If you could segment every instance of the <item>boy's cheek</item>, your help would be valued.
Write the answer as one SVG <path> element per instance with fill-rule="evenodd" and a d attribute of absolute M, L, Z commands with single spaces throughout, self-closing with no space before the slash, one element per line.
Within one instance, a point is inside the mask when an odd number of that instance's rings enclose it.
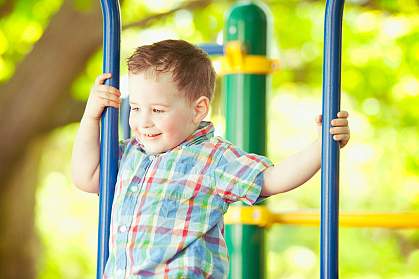
<path fill-rule="evenodd" d="M 130 117 L 129 120 L 129 126 L 131 129 L 131 130 L 135 131 L 137 130 L 137 126 L 134 120 Z"/>
<path fill-rule="evenodd" d="M 131 129 L 135 129 L 134 128 L 133 122 L 130 116 L 129 121 L 129 125 Z"/>
<path fill-rule="evenodd" d="M 178 117 L 174 116 L 168 119 L 160 124 L 160 129 L 170 135 L 174 138 L 178 139 L 182 138 L 187 137 L 190 132 L 191 127 L 190 123 L 187 122 L 191 120 L 182 117 Z"/>
<path fill-rule="evenodd" d="M 178 125 L 181 123 L 183 123 L 179 121 L 174 118 L 163 121 L 162 121 L 159 126 L 160 130 L 162 130 L 172 135 L 175 134 L 179 133 L 182 128 L 183 125 Z"/>

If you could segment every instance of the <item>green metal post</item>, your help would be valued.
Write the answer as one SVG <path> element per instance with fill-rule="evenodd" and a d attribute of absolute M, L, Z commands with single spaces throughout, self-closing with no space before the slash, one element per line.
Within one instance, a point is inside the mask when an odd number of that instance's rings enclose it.
<path fill-rule="evenodd" d="M 226 138 L 246 151 L 263 155 L 266 155 L 266 100 L 267 78 L 266 74 L 240 74 L 227 74 L 224 78 L 223 84 L 226 124 Z M 264 232 L 262 228 L 251 225 L 227 225 L 225 233 L 230 259 L 230 271 L 229 278 L 265 278 Z M 247 55 L 267 55 L 267 32 L 268 24 L 267 13 L 259 6 L 250 2 L 234 5 L 227 16 L 224 33 L 224 45 L 230 41 L 239 41 L 244 44 Z"/>

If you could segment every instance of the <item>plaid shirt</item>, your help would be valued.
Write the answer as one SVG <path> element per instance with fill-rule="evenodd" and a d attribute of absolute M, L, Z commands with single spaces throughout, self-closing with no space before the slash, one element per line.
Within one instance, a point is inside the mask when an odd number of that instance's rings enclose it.
<path fill-rule="evenodd" d="M 109 258 L 106 265 L 104 278 L 136 278 L 143 277 L 166 278 L 228 278 L 228 255 L 224 235 L 223 215 L 227 210 L 230 203 L 240 201 L 250 205 L 255 203 L 260 194 L 263 183 L 262 172 L 272 164 L 266 157 L 246 153 L 219 137 L 214 137 L 214 128 L 210 122 L 202 122 L 198 129 L 179 146 L 164 153 L 153 155 L 146 154 L 137 139 L 129 139 L 120 143 L 120 165 L 113 204 L 111 224 L 111 235 L 109 243 Z"/>

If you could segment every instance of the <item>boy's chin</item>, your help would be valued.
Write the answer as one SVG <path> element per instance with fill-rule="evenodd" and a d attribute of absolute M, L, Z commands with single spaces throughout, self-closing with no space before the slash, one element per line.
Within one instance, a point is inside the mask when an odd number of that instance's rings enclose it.
<path fill-rule="evenodd" d="M 150 155 L 154 155 L 164 152 L 162 151 L 152 149 L 144 148 L 146 152 L 146 154 Z"/>
<path fill-rule="evenodd" d="M 174 142 L 163 142 L 165 143 L 159 142 L 151 142 L 153 143 L 147 142 L 143 142 L 143 148 L 148 155 L 156 155 L 167 152 L 177 147 L 179 145 Z"/>
<path fill-rule="evenodd" d="M 150 146 L 144 146 L 144 149 L 148 155 L 155 155 L 166 152 L 166 151 L 168 151 L 163 148 L 154 147 L 154 148 Z"/>

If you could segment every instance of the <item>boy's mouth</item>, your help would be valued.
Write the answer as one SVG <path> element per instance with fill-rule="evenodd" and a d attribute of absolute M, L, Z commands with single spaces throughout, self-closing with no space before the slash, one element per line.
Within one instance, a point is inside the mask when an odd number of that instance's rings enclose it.
<path fill-rule="evenodd" d="M 145 138 L 150 139 L 155 138 L 162 134 L 163 133 L 159 133 L 155 134 L 143 134 L 143 135 Z"/>

